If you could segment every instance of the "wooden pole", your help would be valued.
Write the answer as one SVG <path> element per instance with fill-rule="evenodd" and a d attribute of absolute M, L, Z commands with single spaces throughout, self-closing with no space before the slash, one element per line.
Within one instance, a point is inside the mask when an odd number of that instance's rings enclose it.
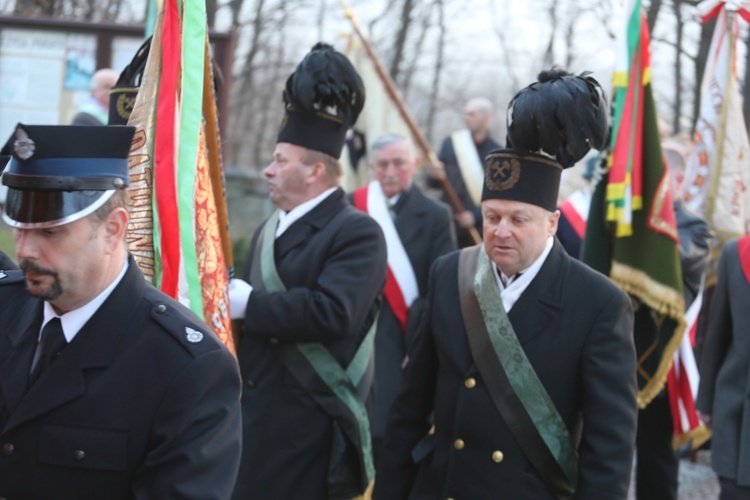
<path fill-rule="evenodd" d="M 376 72 L 385 86 L 388 95 L 409 128 L 417 146 L 422 152 L 427 161 L 434 165 L 441 164 L 403 100 L 398 89 L 367 38 L 363 35 L 353 10 L 347 7 L 346 0 L 340 0 L 346 16 L 350 21 L 363 46 L 374 65 Z M 444 175 L 438 180 L 455 212 L 459 214 L 465 211 L 453 188 Z M 475 243 L 480 243 L 482 239 L 475 227 L 466 228 Z"/>

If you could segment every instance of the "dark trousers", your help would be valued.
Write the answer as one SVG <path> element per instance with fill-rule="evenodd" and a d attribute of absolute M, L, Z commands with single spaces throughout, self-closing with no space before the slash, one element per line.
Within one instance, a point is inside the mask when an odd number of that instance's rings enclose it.
<path fill-rule="evenodd" d="M 670 405 L 666 393 L 662 391 L 645 409 L 639 410 L 636 440 L 636 499 L 641 500 L 677 500 L 678 470 L 679 466 L 678 457 L 672 446 L 673 428 Z"/>
<path fill-rule="evenodd" d="M 750 500 L 750 487 L 738 485 L 735 480 L 723 477 L 719 477 L 720 489 L 721 490 L 719 500 Z"/>

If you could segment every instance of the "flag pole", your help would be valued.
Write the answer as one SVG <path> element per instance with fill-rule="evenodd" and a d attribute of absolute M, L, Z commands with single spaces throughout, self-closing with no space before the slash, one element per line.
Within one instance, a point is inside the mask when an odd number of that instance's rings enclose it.
<path fill-rule="evenodd" d="M 345 16 L 349 19 L 366 52 L 373 62 L 376 72 L 383 83 L 390 98 L 410 130 L 415 141 L 425 157 L 431 164 L 437 166 L 440 162 L 403 100 L 395 84 L 371 44 L 361 31 L 353 9 L 349 8 L 345 0 L 340 0 L 341 5 L 345 12 Z M 455 212 L 462 213 L 465 209 L 456 194 L 454 190 L 444 174 L 438 180 Z M 479 244 L 482 240 L 476 228 L 470 226 L 467 230 L 475 243 Z"/>

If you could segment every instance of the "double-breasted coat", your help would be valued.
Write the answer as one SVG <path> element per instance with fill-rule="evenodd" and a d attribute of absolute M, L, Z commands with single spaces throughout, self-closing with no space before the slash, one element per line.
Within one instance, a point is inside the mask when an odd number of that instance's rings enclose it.
<path fill-rule="evenodd" d="M 428 499 L 454 497 L 459 499 L 512 498 L 550 498 L 554 497 L 519 446 L 492 401 L 471 353 L 459 303 L 457 272 L 459 251 L 437 259 L 431 271 L 427 308 L 404 375 L 404 382 L 389 420 L 375 487 L 375 499 Z M 509 312 L 509 319 L 528 358 L 572 436 L 579 455 L 577 499 L 624 499 L 627 495 L 635 437 L 636 407 L 635 351 L 632 336 L 632 308 L 629 298 L 606 278 L 568 256 L 557 240 L 540 270 Z M 428 434 L 430 413 L 434 411 L 434 434 Z"/>
<path fill-rule="evenodd" d="M 388 414 L 400 387 L 403 361 L 416 330 L 417 319 L 424 306 L 430 267 L 437 258 L 456 249 L 456 241 L 451 213 L 448 207 L 425 196 L 417 186 L 413 185 L 402 193 L 392 210 L 395 214 L 394 225 L 411 264 L 418 286 L 419 296 L 411 305 L 405 332 L 385 299 L 381 304 L 375 343 L 375 386 L 374 417 L 371 426 L 373 437 L 381 439 L 384 434 Z"/>
<path fill-rule="evenodd" d="M 236 360 L 199 319 L 187 309 L 147 284 L 132 257 L 121 281 L 81 330 L 27 391 L 27 383 L 43 315 L 43 302 L 26 294 L 21 272 L 13 270 L 0 283 L 0 372 L 0 497 L 10 500 L 51 498 L 83 500 L 88 499 L 174 498 L 228 499 L 239 465 L 241 438 L 239 397 L 240 381 Z M 14 297 L 13 307 L 5 307 L 5 297 Z"/>
<path fill-rule="evenodd" d="M 276 238 L 274 248 L 277 270 L 287 290 L 283 292 L 269 292 L 253 289 L 248 301 L 238 357 L 243 379 L 242 411 L 243 423 L 243 454 L 234 499 L 324 499 L 334 421 L 300 385 L 275 354 L 273 342 L 321 342 L 343 367 L 347 367 L 377 315 L 386 274 L 386 247 L 381 229 L 373 219 L 349 205 L 340 187 Z M 251 267 L 261 227 L 254 236 L 247 268 Z"/>
<path fill-rule="evenodd" d="M 711 303 L 709 319 L 701 362 L 701 377 L 696 405 L 699 410 L 712 416 L 712 467 L 719 476 L 736 481 L 739 486 L 750 487 L 750 369 L 750 284 L 741 267 L 737 240 L 725 244 L 719 261 L 718 278 Z"/>

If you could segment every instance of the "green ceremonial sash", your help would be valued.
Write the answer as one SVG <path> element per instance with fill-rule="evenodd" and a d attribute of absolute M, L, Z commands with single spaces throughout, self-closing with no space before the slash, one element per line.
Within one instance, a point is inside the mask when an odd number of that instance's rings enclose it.
<path fill-rule="evenodd" d="M 342 414 L 341 409 L 332 407 L 330 400 L 316 392 L 310 392 L 311 396 L 319 403 L 328 414 L 336 419 L 355 420 L 357 424 L 352 426 L 342 425 L 342 429 L 350 438 L 354 444 L 358 443 L 360 465 L 366 477 L 365 488 L 374 478 L 375 472 L 371 448 L 370 424 L 364 401 L 369 391 L 371 377 L 363 383 L 363 379 L 371 364 L 377 321 L 376 317 L 345 371 L 323 344 L 318 342 L 300 342 L 293 344 L 275 344 L 276 352 L 300 385 L 307 388 L 310 383 L 309 374 L 305 367 L 300 367 L 300 354 L 332 393 L 348 409 L 349 414 Z M 261 248 L 259 259 L 260 276 L 262 280 L 262 289 L 269 292 L 287 291 L 277 271 L 274 253 L 275 231 L 280 211 L 276 210 L 267 221 L 259 238 Z M 258 259 L 252 265 L 257 268 Z M 358 494 L 364 493 L 363 488 Z"/>
<path fill-rule="evenodd" d="M 574 449 L 568 429 L 530 363 L 516 335 L 503 306 L 491 264 L 483 245 L 463 249 L 459 258 L 458 281 L 462 312 L 473 357 L 496 407 L 512 432 L 518 443 L 550 489 L 560 498 L 572 498 L 577 478 L 577 453 Z"/>

